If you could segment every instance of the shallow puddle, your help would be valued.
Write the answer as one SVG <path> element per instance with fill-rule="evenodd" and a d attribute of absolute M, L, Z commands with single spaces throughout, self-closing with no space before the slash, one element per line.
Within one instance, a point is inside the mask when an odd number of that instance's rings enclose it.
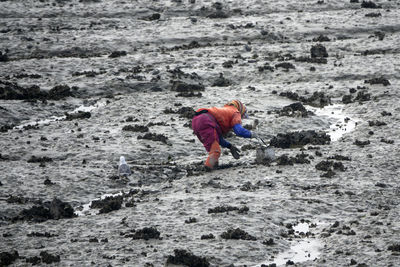
<path fill-rule="evenodd" d="M 20 125 L 14 127 L 14 129 L 21 129 L 24 127 L 31 126 L 35 126 L 46 125 L 52 122 L 59 121 L 66 119 L 65 115 L 61 116 L 53 116 L 47 119 L 40 120 L 27 122 Z M 105 101 L 101 102 L 98 102 L 93 105 L 88 106 L 82 105 L 72 111 L 70 114 L 72 114 L 80 112 L 90 112 L 95 109 L 106 105 Z"/>
<path fill-rule="evenodd" d="M 291 245 L 289 249 L 279 254 L 273 259 L 258 264 L 253 267 L 260 266 L 263 264 L 267 265 L 275 263 L 278 266 L 286 266 L 287 261 L 292 261 L 294 264 L 311 260 L 314 260 L 319 257 L 320 253 L 320 249 L 322 248 L 322 244 L 320 240 L 315 238 L 310 238 L 306 237 L 306 238 L 297 239 L 293 240 Z M 298 234 L 302 233 L 306 234 L 310 229 L 309 223 L 300 223 L 293 227 L 294 231 Z"/>
<path fill-rule="evenodd" d="M 325 116 L 335 120 L 334 124 L 331 124 L 330 128 L 327 132 L 330 136 L 332 141 L 337 141 L 341 138 L 346 134 L 354 130 L 357 124 L 358 120 L 353 118 L 348 117 L 343 111 L 344 105 L 340 104 L 333 104 L 335 105 L 330 105 L 323 108 L 307 107 L 318 116 Z"/>

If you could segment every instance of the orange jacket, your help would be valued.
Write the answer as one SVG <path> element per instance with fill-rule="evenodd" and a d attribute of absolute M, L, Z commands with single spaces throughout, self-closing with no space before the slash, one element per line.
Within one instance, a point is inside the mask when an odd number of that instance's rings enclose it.
<path fill-rule="evenodd" d="M 202 110 L 208 110 L 208 111 L 217 121 L 221 128 L 222 134 L 226 135 L 225 134 L 232 130 L 233 126 L 237 124 L 241 124 L 241 115 L 239 111 L 238 111 L 236 107 L 232 106 L 225 105 L 225 106 L 221 108 L 219 107 L 206 108 L 202 108 L 196 111 L 198 112 Z"/>

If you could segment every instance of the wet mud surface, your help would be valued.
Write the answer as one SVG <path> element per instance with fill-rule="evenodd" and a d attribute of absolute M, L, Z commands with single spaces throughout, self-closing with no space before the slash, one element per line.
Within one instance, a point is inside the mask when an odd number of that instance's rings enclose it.
<path fill-rule="evenodd" d="M 193 1 L 153 1 L 3 0 L 0 6 L 0 266 L 7 266 L 235 266 L 397 266 L 400 259 L 399 225 L 400 107 L 400 48 L 400 4 L 396 1 Z M 207 154 L 190 127 L 193 114 L 198 108 L 221 105 L 233 99 L 239 99 L 247 105 L 250 118 L 243 121 L 245 127 L 257 132 L 274 150 L 274 160 L 258 160 L 257 152 L 265 144 L 228 135 L 227 139 L 241 150 L 241 158 L 236 160 L 224 149 L 217 169 L 209 173 L 202 167 Z M 132 171 L 129 177 L 118 177 L 119 156 L 124 156 Z"/>

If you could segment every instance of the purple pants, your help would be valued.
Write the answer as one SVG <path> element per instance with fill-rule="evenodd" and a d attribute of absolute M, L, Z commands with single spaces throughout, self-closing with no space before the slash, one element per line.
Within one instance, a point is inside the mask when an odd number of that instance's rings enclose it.
<path fill-rule="evenodd" d="M 204 113 L 194 117 L 192 120 L 192 128 L 194 133 L 203 144 L 207 152 L 211 152 L 210 151 L 212 144 L 216 141 L 219 145 L 219 135 L 221 134 L 221 130 L 216 120 L 212 115 L 208 113 Z"/>

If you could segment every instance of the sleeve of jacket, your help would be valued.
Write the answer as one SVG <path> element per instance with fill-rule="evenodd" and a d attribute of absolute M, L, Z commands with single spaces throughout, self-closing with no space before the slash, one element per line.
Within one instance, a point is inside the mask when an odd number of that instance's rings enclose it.
<path fill-rule="evenodd" d="M 219 138 L 219 143 L 222 147 L 227 148 L 231 148 L 231 144 L 227 141 L 221 136 Z"/>
<path fill-rule="evenodd" d="M 247 130 L 248 129 L 243 128 L 241 124 L 236 124 L 233 126 L 233 130 L 236 135 L 244 138 L 251 138 L 251 131 Z"/>

